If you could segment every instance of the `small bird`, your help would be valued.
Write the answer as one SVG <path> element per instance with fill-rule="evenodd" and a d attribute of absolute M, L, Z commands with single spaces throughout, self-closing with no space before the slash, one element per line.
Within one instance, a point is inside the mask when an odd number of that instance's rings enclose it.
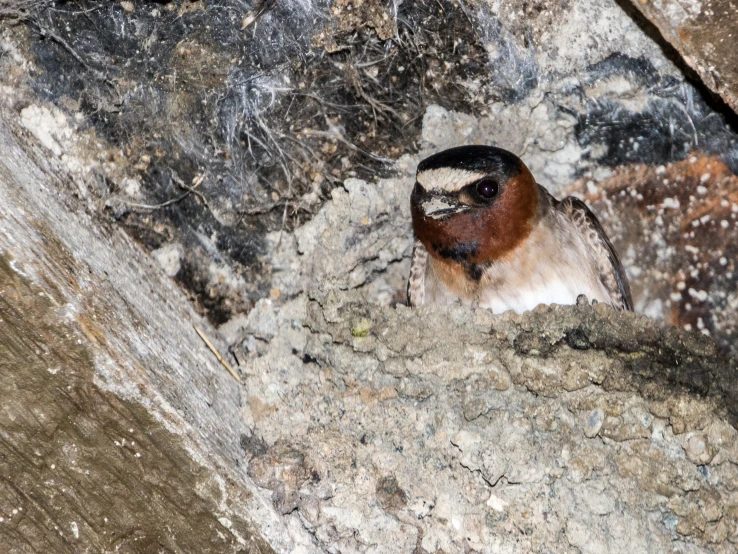
<path fill-rule="evenodd" d="M 412 222 L 416 238 L 407 290 L 409 305 L 414 306 L 430 303 L 450 304 L 455 303 L 489 309 L 497 314 L 510 310 L 521 313 L 542 304 L 575 304 L 579 295 L 586 295 L 589 299 L 607 303 L 620 310 L 632 310 L 632 301 L 627 277 L 615 251 L 595 216 L 581 200 L 570 196 L 558 202 L 543 186 L 537 184 L 531 172 L 517 156 L 503 149 L 489 146 L 470 145 L 452 148 L 433 155 L 420 162 L 411 199 Z"/>

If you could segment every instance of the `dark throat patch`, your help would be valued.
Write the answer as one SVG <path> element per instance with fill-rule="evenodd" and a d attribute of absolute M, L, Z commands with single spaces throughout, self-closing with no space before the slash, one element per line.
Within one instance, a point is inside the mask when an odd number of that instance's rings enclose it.
<path fill-rule="evenodd" d="M 441 257 L 459 263 L 466 265 L 470 259 L 475 257 L 478 255 L 480 244 L 477 240 L 470 243 L 460 243 L 453 246 L 447 246 L 439 244 L 433 244 L 432 247 Z"/>
<path fill-rule="evenodd" d="M 480 243 L 477 241 L 467 243 L 460 243 L 453 246 L 447 246 L 437 243 L 432 245 L 432 249 L 441 257 L 463 266 L 466 276 L 472 281 L 479 282 L 486 268 L 490 264 L 482 264 L 471 262 L 479 253 Z"/>

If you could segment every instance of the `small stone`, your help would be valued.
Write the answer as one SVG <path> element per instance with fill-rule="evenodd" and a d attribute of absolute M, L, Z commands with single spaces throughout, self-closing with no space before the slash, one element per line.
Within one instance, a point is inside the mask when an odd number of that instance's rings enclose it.
<path fill-rule="evenodd" d="M 638 421 L 634 421 L 630 418 L 616 417 L 608 417 L 599 431 L 600 435 L 618 442 L 630 441 L 631 440 L 647 438 L 651 435 L 649 427 Z"/>
<path fill-rule="evenodd" d="M 155 259 L 169 277 L 174 277 L 179 271 L 181 267 L 181 258 L 183 253 L 182 246 L 177 243 L 173 243 L 164 246 L 151 252 L 152 257 Z"/>
<path fill-rule="evenodd" d="M 255 456 L 250 462 L 248 468 L 248 474 L 258 486 L 272 490 L 276 490 L 282 487 L 288 491 L 296 491 L 308 480 L 320 478 L 317 473 L 309 464 L 304 453 L 300 450 L 286 443 L 277 443 L 271 447 L 263 454 Z"/>
<path fill-rule="evenodd" d="M 400 486 L 394 475 L 384 476 L 378 480 L 375 490 L 378 503 L 384 510 L 393 511 L 404 508 L 407 504 L 407 494 Z"/>
<path fill-rule="evenodd" d="M 590 384 L 591 380 L 587 371 L 582 368 L 580 364 L 576 363 L 572 363 L 562 378 L 562 386 L 565 390 L 570 392 L 582 389 Z"/>
<path fill-rule="evenodd" d="M 490 372 L 492 382 L 495 390 L 503 392 L 508 390 L 512 384 L 512 380 L 509 373 L 503 371 L 496 375 L 492 372 Z"/>
<path fill-rule="evenodd" d="M 509 463 L 501 449 L 492 444 L 488 444 L 480 453 L 481 463 L 480 471 L 483 478 L 490 486 L 495 486 L 502 476 L 506 474 L 509 467 Z"/>
<path fill-rule="evenodd" d="M 474 396 L 469 397 L 465 397 L 462 405 L 464 417 L 466 421 L 473 421 L 476 419 L 489 412 L 490 408 L 487 403 L 485 398 Z"/>
<path fill-rule="evenodd" d="M 509 504 L 508 502 L 500 498 L 492 493 L 486 503 L 489 507 L 498 512 L 503 512 Z"/>
<path fill-rule="evenodd" d="M 432 511 L 435 506 L 434 502 L 432 500 L 421 498 L 416 498 L 413 503 L 408 506 L 409 511 L 412 513 L 415 518 L 419 520 L 424 518 Z"/>
<path fill-rule="evenodd" d="M 273 305 L 271 299 L 260 299 L 256 304 L 247 317 L 246 326 L 248 332 L 263 340 L 269 340 L 275 336 L 278 328 L 277 316 Z"/>
<path fill-rule="evenodd" d="M 683 445 L 687 458 L 693 463 L 700 465 L 705 465 L 710 463 L 716 454 L 716 450 L 709 442 L 706 436 L 701 433 L 694 433 L 687 438 Z"/>
<path fill-rule="evenodd" d="M 132 198 L 138 199 L 142 198 L 141 183 L 138 179 L 127 178 L 122 180 L 121 184 L 121 188 L 126 195 Z"/>
<path fill-rule="evenodd" d="M 600 408 L 595 408 L 587 415 L 585 423 L 584 433 L 587 438 L 594 438 L 600 430 L 604 421 L 605 415 L 604 411 Z"/>
<path fill-rule="evenodd" d="M 408 370 L 404 360 L 393 358 L 389 358 L 383 365 L 383 369 L 384 373 L 398 377 L 400 377 L 408 375 Z"/>

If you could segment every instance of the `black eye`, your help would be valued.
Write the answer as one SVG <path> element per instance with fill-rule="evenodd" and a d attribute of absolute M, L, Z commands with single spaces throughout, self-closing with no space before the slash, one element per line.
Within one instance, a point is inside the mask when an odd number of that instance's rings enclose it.
<path fill-rule="evenodd" d="M 493 179 L 489 178 L 484 178 L 477 183 L 476 187 L 476 191 L 478 195 L 485 199 L 490 199 L 494 197 L 498 194 L 499 187 L 497 182 Z"/>

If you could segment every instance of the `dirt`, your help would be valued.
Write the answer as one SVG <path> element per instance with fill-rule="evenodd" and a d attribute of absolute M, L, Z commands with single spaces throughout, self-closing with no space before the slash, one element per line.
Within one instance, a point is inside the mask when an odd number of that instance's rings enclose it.
<path fill-rule="evenodd" d="M 488 311 L 426 306 L 419 310 L 379 307 L 357 292 L 330 292 L 275 311 L 276 336 L 250 357 L 247 388 L 260 401 L 251 403 L 248 419 L 253 428 L 246 443 L 260 446 L 250 450 L 249 476 L 270 495 L 274 506 L 289 521 L 308 530 L 319 547 L 350 552 L 566 551 L 603 552 L 631 549 L 640 552 L 662 552 L 676 547 L 691 552 L 728 552 L 735 548 L 737 524 L 734 516 L 732 484 L 737 476 L 735 437 L 736 365 L 723 359 L 709 338 L 674 328 L 663 330 L 645 316 L 616 312 L 605 305 L 543 308 L 526 315 L 492 316 Z M 309 332 L 294 326 L 299 313 Z"/>

